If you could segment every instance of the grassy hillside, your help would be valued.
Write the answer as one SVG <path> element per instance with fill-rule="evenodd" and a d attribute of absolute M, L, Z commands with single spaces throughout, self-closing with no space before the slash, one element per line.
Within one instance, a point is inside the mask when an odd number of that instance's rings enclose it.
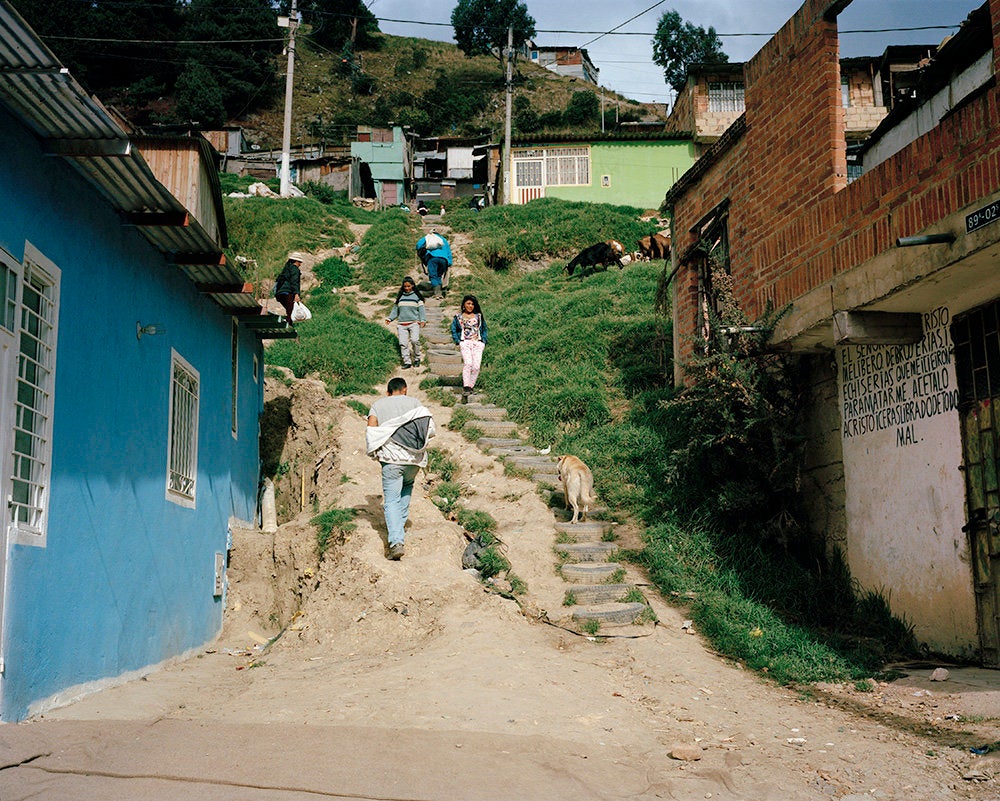
<path fill-rule="evenodd" d="M 379 48 L 358 53 L 354 70 L 342 61 L 341 55 L 312 45 L 306 35 L 296 49 L 292 142 L 340 141 L 345 133 L 358 124 L 385 125 L 391 123 L 407 125 L 422 135 L 502 133 L 505 105 L 503 69 L 497 59 L 484 56 L 468 58 L 454 45 L 444 42 L 379 34 Z M 581 81 L 557 75 L 526 60 L 518 60 L 515 95 L 526 99 L 532 111 L 540 117 L 566 109 L 575 91 L 602 92 L 598 88 Z M 273 105 L 236 121 L 243 125 L 252 143 L 268 149 L 280 146 L 283 122 L 283 97 L 280 93 Z M 643 106 L 606 90 L 606 105 L 611 110 L 618 102 L 622 116 L 639 117 L 647 113 Z M 546 130 L 567 130 L 561 121 L 549 118 Z M 599 119 L 595 118 L 594 129 L 600 129 Z"/>

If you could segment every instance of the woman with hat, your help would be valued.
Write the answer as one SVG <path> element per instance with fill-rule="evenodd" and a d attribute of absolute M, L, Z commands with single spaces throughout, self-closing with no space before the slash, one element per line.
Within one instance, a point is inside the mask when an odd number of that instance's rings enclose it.
<path fill-rule="evenodd" d="M 300 288 L 301 274 L 300 267 L 305 257 L 299 251 L 289 253 L 286 263 L 275 281 L 275 297 L 286 311 L 286 327 L 295 327 L 291 317 L 294 303 L 300 300 Z"/>

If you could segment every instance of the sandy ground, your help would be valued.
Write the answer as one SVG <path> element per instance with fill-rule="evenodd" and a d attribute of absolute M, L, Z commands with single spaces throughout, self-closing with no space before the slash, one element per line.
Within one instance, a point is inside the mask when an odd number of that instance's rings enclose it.
<path fill-rule="evenodd" d="M 401 372 L 435 415 L 439 434 L 432 442 L 459 463 L 464 504 L 493 514 L 513 569 L 529 588 L 518 602 L 487 591 L 476 575 L 461 568 L 466 536 L 428 499 L 433 477 L 417 479 L 403 560 L 386 561 L 378 466 L 363 454 L 364 419 L 356 410 L 326 397 L 315 381 L 268 389 L 291 403 L 290 442 L 317 456 L 308 489 L 319 508 L 354 508 L 356 528 L 316 562 L 309 508 L 272 536 L 250 531 L 237 536 L 231 569 L 228 618 L 222 639 L 195 657 L 45 714 L 36 721 L 229 725 L 281 727 L 352 738 L 376 732 L 405 734 L 408 760 L 420 761 L 421 744 L 448 738 L 449 748 L 512 753 L 554 751 L 551 766 L 569 787 L 586 759 L 604 755 L 605 775 L 619 791 L 590 791 L 582 783 L 574 797 L 710 799 L 999 799 L 996 759 L 970 753 L 963 736 L 985 738 L 995 723 L 984 719 L 978 731 L 935 727 L 948 713 L 946 692 L 912 684 L 864 694 L 842 687 L 805 691 L 777 687 L 708 651 L 701 638 L 682 629 L 683 612 L 647 591 L 659 625 L 611 629 L 597 641 L 559 627 L 565 585 L 555 570 L 553 514 L 527 480 L 505 475 L 501 465 L 445 426 L 451 411 L 426 399 L 417 386 L 424 370 Z M 547 797 L 509 789 L 517 784 L 500 784 L 492 797 Z M 311 414 L 321 415 L 325 425 L 305 425 Z"/>

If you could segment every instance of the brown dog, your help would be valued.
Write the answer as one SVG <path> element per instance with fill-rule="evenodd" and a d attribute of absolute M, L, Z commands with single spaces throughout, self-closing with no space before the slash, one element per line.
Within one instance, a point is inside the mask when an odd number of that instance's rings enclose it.
<path fill-rule="evenodd" d="M 573 509 L 571 523 L 577 523 L 579 516 L 581 522 L 586 522 L 589 505 L 594 502 L 593 491 L 593 477 L 591 471 L 583 461 L 573 455 L 563 455 L 558 458 L 558 471 L 563 487 L 566 509 Z"/>

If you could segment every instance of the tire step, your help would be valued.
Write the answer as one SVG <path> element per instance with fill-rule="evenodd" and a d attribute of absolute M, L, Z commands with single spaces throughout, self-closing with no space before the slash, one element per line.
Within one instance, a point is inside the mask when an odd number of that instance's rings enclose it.
<path fill-rule="evenodd" d="M 577 622 L 597 621 L 603 624 L 616 625 L 625 625 L 634 623 L 639 616 L 644 613 L 647 608 L 645 604 L 636 602 L 630 603 L 615 603 L 610 603 L 576 607 L 572 610 L 572 619 Z"/>
<path fill-rule="evenodd" d="M 619 549 L 615 543 L 607 542 L 584 542 L 582 543 L 560 543 L 556 545 L 557 551 L 565 554 L 576 563 L 592 563 L 607 562 Z"/>
<path fill-rule="evenodd" d="M 560 521 L 554 523 L 554 529 L 558 532 L 578 535 L 584 533 L 596 532 L 602 535 L 613 530 L 616 525 L 613 521 L 593 520 L 587 520 L 589 521 L 573 523 Z"/>
<path fill-rule="evenodd" d="M 590 584 L 599 583 L 609 578 L 622 568 L 621 564 L 608 562 L 599 563 L 570 563 L 562 565 L 560 571 L 564 579 L 570 582 Z"/>
<path fill-rule="evenodd" d="M 633 584 L 600 584 L 588 585 L 578 584 L 566 591 L 567 598 L 571 598 L 575 601 L 575 605 L 590 605 L 614 602 L 618 602 L 631 590 L 635 588 Z"/>

